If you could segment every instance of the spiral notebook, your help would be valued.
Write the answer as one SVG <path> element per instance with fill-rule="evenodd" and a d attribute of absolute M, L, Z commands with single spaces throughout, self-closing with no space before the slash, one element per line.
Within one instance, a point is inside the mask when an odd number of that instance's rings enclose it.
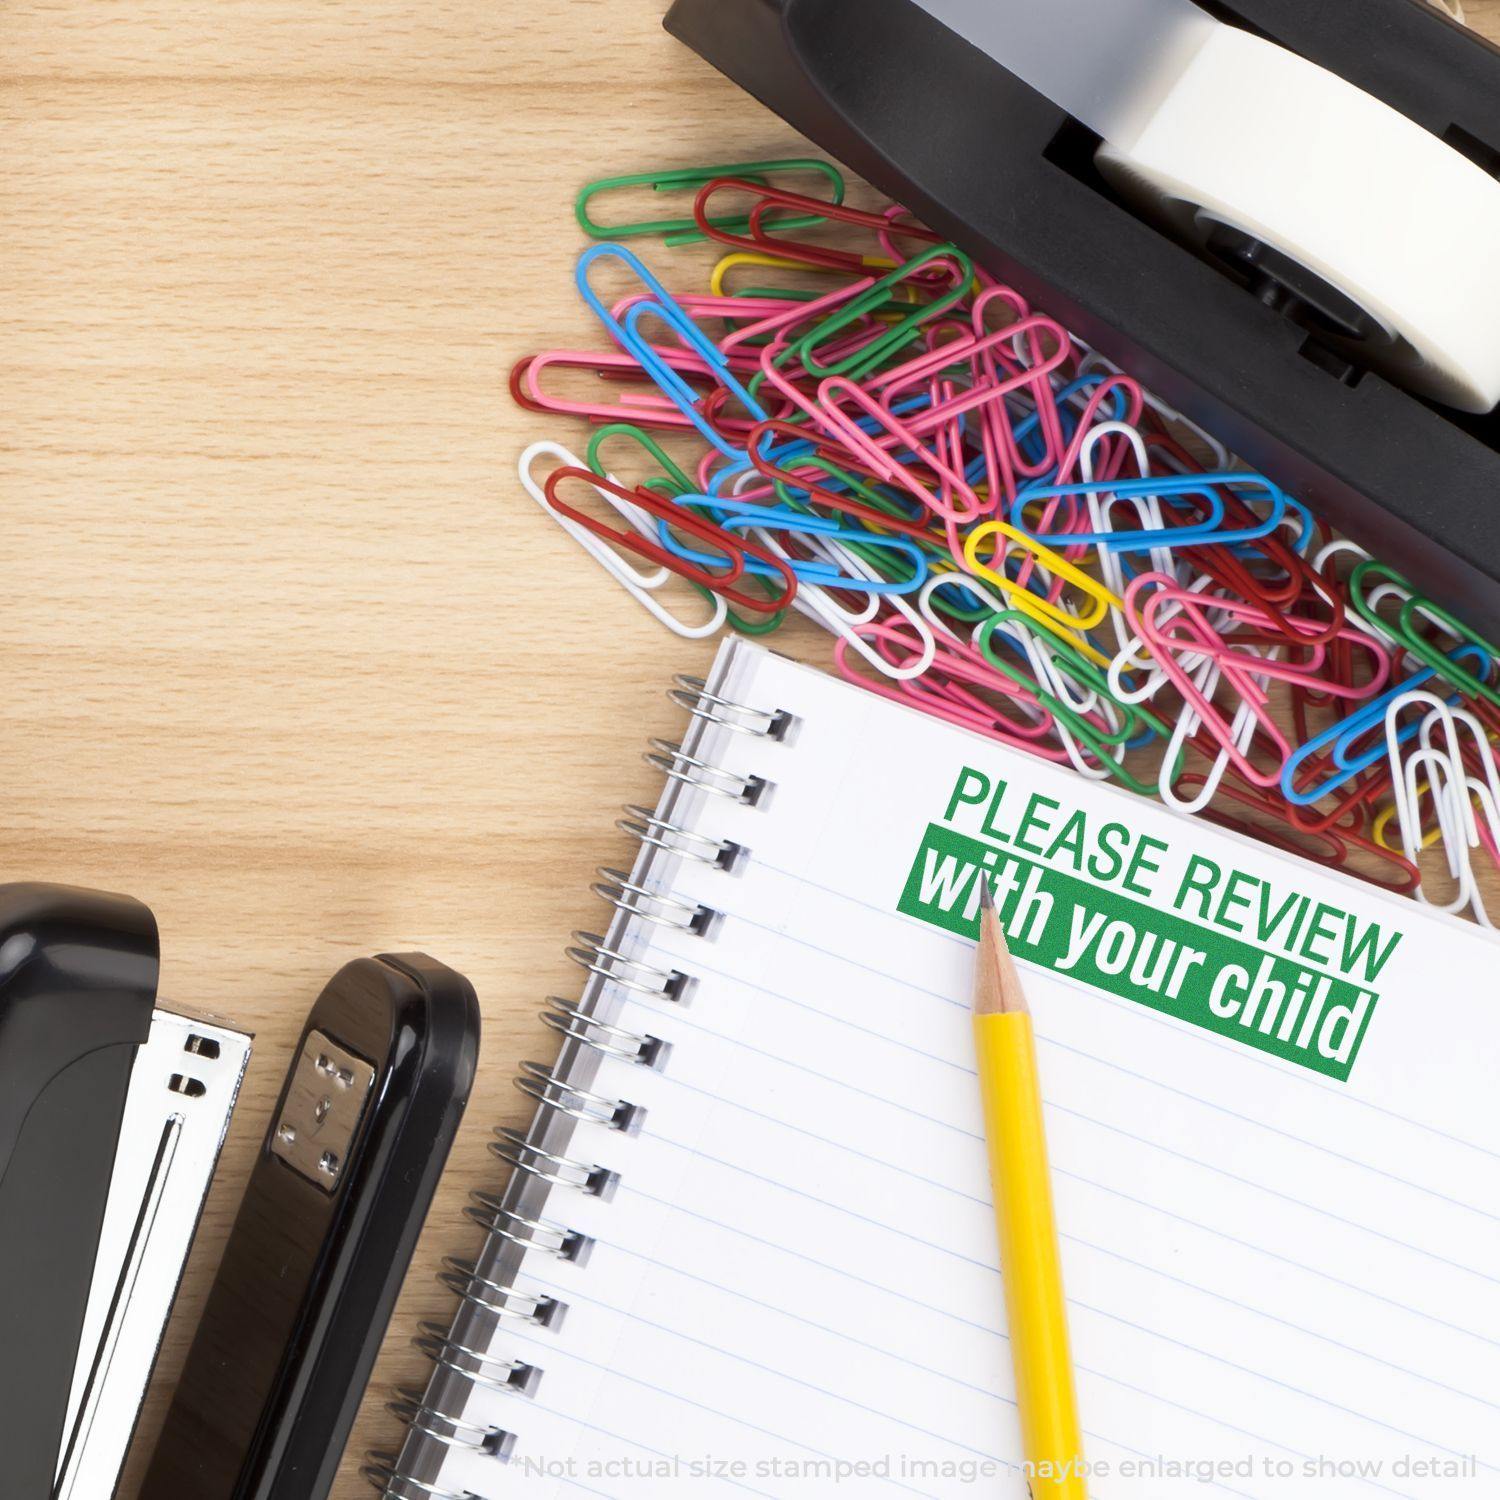
<path fill-rule="evenodd" d="M 1500 1494 L 1500 1025 L 1494 936 L 969 734 L 738 641 L 725 646 L 707 683 L 677 689 L 688 723 L 681 747 L 652 747 L 666 785 L 659 807 L 627 814 L 641 858 L 597 888 L 617 913 L 602 936 L 578 935 L 571 952 L 587 974 L 581 1000 L 549 1011 L 565 1042 L 556 1062 L 524 1065 L 518 1083 L 539 1102 L 530 1131 L 496 1138 L 510 1184 L 468 1210 L 488 1233 L 477 1260 L 447 1263 L 460 1304 L 454 1325 L 421 1334 L 437 1368 L 400 1454 L 376 1459 L 369 1473 L 393 1497 L 958 1497 L 1026 1494 L 967 1017 L 979 881 L 991 881 L 1036 1014 L 1082 1410 L 1095 1500 L 1196 1496 L 1472 1498 Z"/>

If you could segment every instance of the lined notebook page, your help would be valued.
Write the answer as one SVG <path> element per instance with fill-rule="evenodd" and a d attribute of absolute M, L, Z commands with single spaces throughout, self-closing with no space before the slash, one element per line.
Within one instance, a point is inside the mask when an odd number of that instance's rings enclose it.
<path fill-rule="evenodd" d="M 1199 928 L 1206 954 L 1157 1007 L 1108 992 L 1098 978 L 1117 951 L 1068 960 L 1073 921 L 1085 935 L 1095 906 L 1055 892 L 1045 935 L 1022 885 L 1001 908 L 1019 952 L 1046 957 L 1022 966 L 1036 1021 L 1083 1419 L 1097 1500 L 1170 1500 L 1179 1496 L 1472 1498 L 1500 1494 L 1500 1119 L 1493 1092 L 1500 1051 L 1500 948 L 1491 936 L 894 706 L 744 643 L 732 644 L 724 689 L 733 699 L 797 716 L 786 743 L 722 734 L 707 757 L 772 783 L 761 807 L 699 798 L 695 826 L 750 851 L 734 873 L 664 864 L 654 877 L 722 915 L 708 940 L 636 923 L 637 956 L 697 981 L 683 1005 L 618 994 L 620 1023 L 671 1042 L 662 1072 L 606 1062 L 593 1087 L 646 1109 L 638 1136 L 582 1125 L 569 1154 L 619 1171 L 620 1188 L 608 1203 L 559 1189 L 547 1214 L 597 1241 L 583 1267 L 531 1253 L 517 1285 L 567 1304 L 557 1329 L 504 1324 L 495 1347 L 545 1370 L 534 1399 L 474 1393 L 467 1415 L 517 1434 L 511 1463 L 455 1453 L 440 1483 L 481 1496 L 1018 1496 L 1026 1494 L 968 1019 L 973 941 L 933 919 L 947 900 L 959 926 L 973 881 L 932 851 L 948 832 L 989 849 L 998 875 L 1017 844 L 1044 849 L 1078 810 L 1089 838 L 1145 851 L 1132 874 L 1097 862 L 1099 909 L 1167 921 L 1189 860 L 1239 874 L 1225 907 L 1228 921 L 1274 926 L 1259 950 L 1311 942 L 1310 977 L 1376 968 L 1365 1007 L 1345 988 L 1276 1015 L 1269 1038 L 1202 1000 L 1233 954 L 1212 919 L 1224 882 L 1174 915 Z M 995 812 L 978 803 L 978 780 L 1008 785 Z M 1039 862 L 1071 871 L 1078 841 Z M 1223 1011 L 1246 999 L 1228 981 L 1216 997 Z M 911 882 L 928 914 L 900 911 Z M 1125 879 L 1154 893 L 1131 907 Z"/>

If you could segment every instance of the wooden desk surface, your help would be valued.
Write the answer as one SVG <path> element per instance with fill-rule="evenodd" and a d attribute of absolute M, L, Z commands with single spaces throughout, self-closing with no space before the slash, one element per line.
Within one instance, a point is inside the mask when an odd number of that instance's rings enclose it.
<path fill-rule="evenodd" d="M 596 337 L 572 292 L 572 193 L 586 177 L 652 165 L 784 155 L 796 138 L 660 31 L 664 0 L 365 0 L 354 6 L 283 0 L 9 0 L 0 19 L 0 104 L 7 158 L 0 199 L 0 462 L 12 560 L 0 610 L 7 715 L 3 875 L 124 889 L 151 904 L 162 924 L 165 997 L 256 1031 L 256 1053 L 161 1367 L 146 1442 L 182 1356 L 305 1012 L 331 972 L 357 954 L 422 947 L 468 973 L 481 993 L 486 1028 L 481 1078 L 335 1493 L 359 1496 L 358 1454 L 399 1434 L 378 1398 L 424 1369 L 408 1341 L 417 1318 L 447 1319 L 453 1299 L 432 1280 L 438 1256 L 478 1243 L 459 1211 L 470 1187 L 497 1184 L 488 1127 L 525 1114 L 508 1080 L 518 1057 L 551 1052 L 535 1011 L 548 992 L 575 993 L 578 977 L 560 951 L 570 929 L 603 920 L 587 888 L 593 866 L 628 854 L 612 823 L 618 803 L 652 799 L 657 779 L 635 754 L 643 736 L 678 724 L 660 691 L 672 672 L 702 668 L 713 646 L 675 640 L 589 570 L 516 488 L 514 455 L 548 428 L 504 399 L 504 372 L 525 349 Z M 1500 37 L 1500 0 L 1475 0 L 1470 17 Z"/>

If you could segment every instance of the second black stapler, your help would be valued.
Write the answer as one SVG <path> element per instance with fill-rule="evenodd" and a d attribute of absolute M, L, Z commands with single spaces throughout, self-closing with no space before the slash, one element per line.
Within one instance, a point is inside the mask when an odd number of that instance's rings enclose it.
<path fill-rule="evenodd" d="M 481 1020 L 475 991 L 461 974 L 422 954 L 384 955 L 349 962 L 327 984 L 306 1022 L 139 1495 L 144 1500 L 321 1500 L 328 1494 L 475 1076 Z"/>

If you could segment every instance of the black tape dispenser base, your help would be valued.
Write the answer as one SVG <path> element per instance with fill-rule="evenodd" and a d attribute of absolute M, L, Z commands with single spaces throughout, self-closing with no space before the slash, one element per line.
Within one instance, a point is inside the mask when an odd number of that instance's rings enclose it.
<path fill-rule="evenodd" d="M 675 0 L 666 28 L 811 139 L 977 258 L 979 262 L 1345 532 L 1493 639 L 1500 634 L 1500 413 L 1464 411 L 1415 394 L 1361 361 L 1357 346 L 1370 327 L 1366 310 L 1273 248 L 1229 227 L 1192 246 L 1128 202 L 1100 169 L 1100 137 L 911 0 Z M 1500 176 L 1500 51 L 1459 26 L 1426 0 L 1208 0 L 1203 9 L 1328 71 L 1414 122 L 1486 172 Z M 1500 245 L 1453 242 L 1452 257 L 1495 257 Z M 1394 172 L 1384 190 L 1398 203 L 1413 185 Z"/>

